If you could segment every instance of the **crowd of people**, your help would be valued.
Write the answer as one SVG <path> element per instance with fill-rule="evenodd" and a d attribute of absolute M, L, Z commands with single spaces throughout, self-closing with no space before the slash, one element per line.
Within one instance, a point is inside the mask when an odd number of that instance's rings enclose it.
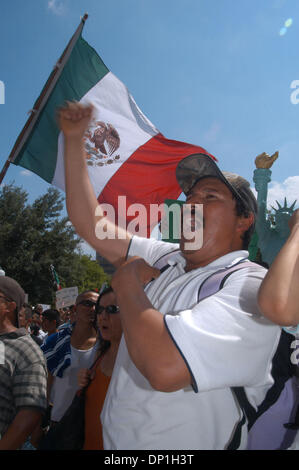
<path fill-rule="evenodd" d="M 65 138 L 65 167 L 67 211 L 76 230 L 94 249 L 117 267 L 110 286 L 98 292 L 88 291 L 80 293 L 70 311 L 59 312 L 51 309 L 41 312 L 38 305 L 31 314 L 29 305 L 24 305 L 24 293 L 20 285 L 7 276 L 0 276 L 0 341 L 5 347 L 5 355 L 0 367 L 0 449 L 39 448 L 40 444 L 65 416 L 78 390 L 86 389 L 85 410 L 84 449 L 127 450 L 134 449 L 191 449 L 195 450 L 246 449 L 250 438 L 249 421 L 264 401 L 273 384 L 273 363 L 284 325 L 293 325 L 299 322 L 298 295 L 296 288 L 299 278 L 299 210 L 290 219 L 290 236 L 268 271 L 259 264 L 248 261 L 248 247 L 257 216 L 257 204 L 248 182 L 238 175 L 221 171 L 210 156 L 202 154 L 189 155 L 177 165 L 177 179 L 189 205 L 203 204 L 203 245 L 195 250 L 190 249 L 183 232 L 179 245 L 135 236 L 105 219 L 108 233 L 118 233 L 114 238 L 97 239 L 95 225 L 105 215 L 99 216 L 98 203 L 89 178 L 84 151 L 83 138 L 93 113 L 92 107 L 70 102 L 59 114 L 60 126 Z"/>
<path fill-rule="evenodd" d="M 3 275 L 0 279 L 0 297 L 9 303 L 10 308 L 3 317 L 4 322 L 0 330 L 1 340 L 5 346 L 4 365 L 0 362 L 0 369 L 3 373 L 2 379 L 7 379 L 6 374 L 11 378 L 7 397 L 2 396 L 3 383 L 0 373 L 0 407 L 6 407 L 6 413 L 0 416 L 0 449 L 37 449 L 46 433 L 59 422 L 70 405 L 78 389 L 85 387 L 90 383 L 86 394 L 85 409 L 85 440 L 83 448 L 87 450 L 103 450 L 101 423 L 98 417 L 101 411 L 112 372 L 122 333 L 119 311 L 112 288 L 107 286 L 99 293 L 95 291 L 85 291 L 77 297 L 75 305 L 60 310 L 50 309 L 43 311 L 41 305 L 32 308 L 27 304 L 23 303 L 25 296 L 23 289 L 16 281 Z M 36 419 L 29 420 L 25 429 L 18 436 L 19 408 L 22 416 L 23 407 Z M 6 403 L 1 403 L 1 399 L 5 399 Z M 37 382 L 37 371 L 40 377 Z M 16 402 L 15 395 L 19 397 Z"/>

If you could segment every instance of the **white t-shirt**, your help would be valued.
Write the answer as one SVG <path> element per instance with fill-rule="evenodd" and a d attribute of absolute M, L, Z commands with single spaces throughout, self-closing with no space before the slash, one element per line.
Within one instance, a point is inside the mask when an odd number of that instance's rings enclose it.
<path fill-rule="evenodd" d="M 51 420 L 56 421 L 60 421 L 65 412 L 70 405 L 78 389 L 78 371 L 83 368 L 89 368 L 95 359 L 96 352 L 99 346 L 97 341 L 93 347 L 93 348 L 86 350 L 79 350 L 71 346 L 71 364 L 64 372 L 63 377 L 55 376 L 51 391 L 51 399 L 53 403 L 53 406 L 51 414 Z"/>
<path fill-rule="evenodd" d="M 221 268 L 232 265 L 249 254 L 245 251 L 238 251 L 225 255 L 207 266 L 185 273 L 185 261 L 176 245 L 137 237 L 133 237 L 128 256 L 142 256 L 151 266 L 166 252 L 177 250 L 170 263 L 172 265 L 146 287 L 146 293 L 153 306 L 164 315 L 166 327 L 186 362 L 193 380 L 193 385 L 175 392 L 165 393 L 153 390 L 146 378 L 138 371 L 129 356 L 125 342 L 122 338 L 107 396 L 101 416 L 105 449 L 174 449 L 225 449 L 233 438 L 237 424 L 242 420 L 242 412 L 230 388 L 234 386 L 245 386 L 247 396 L 253 406 L 258 406 L 273 382 L 270 372 L 272 358 L 277 346 L 281 331 L 279 327 L 262 317 L 258 310 L 256 298 L 257 291 L 266 271 L 258 265 L 232 273 L 220 291 L 198 303 L 198 290 L 204 279 Z M 245 449 L 247 441 L 247 428 L 244 424 L 239 448 Z"/>
<path fill-rule="evenodd" d="M 45 332 L 40 328 L 39 332 L 38 337 L 39 338 L 44 341 L 48 335 L 49 334 Z"/>

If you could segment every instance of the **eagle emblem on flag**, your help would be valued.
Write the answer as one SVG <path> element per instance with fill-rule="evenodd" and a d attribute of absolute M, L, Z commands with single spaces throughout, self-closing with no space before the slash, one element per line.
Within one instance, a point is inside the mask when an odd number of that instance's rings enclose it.
<path fill-rule="evenodd" d="M 120 162 L 120 155 L 113 155 L 118 149 L 120 145 L 120 137 L 116 129 L 111 124 L 100 121 L 94 121 L 85 134 L 84 138 L 85 144 L 85 148 L 87 155 L 87 164 L 91 166 L 101 166 L 118 162 Z"/>

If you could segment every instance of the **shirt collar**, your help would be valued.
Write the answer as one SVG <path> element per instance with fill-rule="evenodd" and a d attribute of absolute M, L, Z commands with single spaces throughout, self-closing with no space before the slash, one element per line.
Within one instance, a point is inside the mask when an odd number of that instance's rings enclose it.
<path fill-rule="evenodd" d="M 218 258 L 212 262 L 205 266 L 197 269 L 205 270 L 209 270 L 217 268 L 218 269 L 232 266 L 237 263 L 243 259 L 247 259 L 249 255 L 248 251 L 244 250 L 237 250 L 239 251 L 234 251 L 227 254 Z M 186 261 L 183 256 L 181 252 L 180 251 L 177 255 L 177 259 L 176 261 L 181 264 L 183 268 L 185 267 L 186 263 Z"/>

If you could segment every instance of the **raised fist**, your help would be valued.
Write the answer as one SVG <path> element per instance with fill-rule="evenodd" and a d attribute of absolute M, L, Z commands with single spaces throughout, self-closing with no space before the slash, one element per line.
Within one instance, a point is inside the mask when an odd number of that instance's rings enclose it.
<path fill-rule="evenodd" d="M 83 138 L 84 135 L 89 126 L 92 117 L 93 109 L 93 105 L 84 105 L 78 102 L 67 102 L 66 105 L 58 110 L 58 115 L 59 125 L 65 137 L 76 137 Z"/>

